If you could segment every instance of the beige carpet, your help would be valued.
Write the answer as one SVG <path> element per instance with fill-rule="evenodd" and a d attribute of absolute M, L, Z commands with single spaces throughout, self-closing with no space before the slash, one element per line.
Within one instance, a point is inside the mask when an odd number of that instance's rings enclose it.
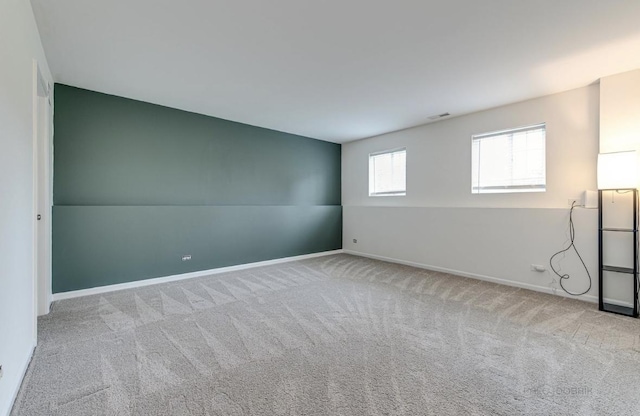
<path fill-rule="evenodd" d="M 640 415 L 640 321 L 598 312 L 593 304 L 347 255 L 336 255 L 55 303 L 51 314 L 39 321 L 39 343 L 12 415 L 519 415 Z"/>

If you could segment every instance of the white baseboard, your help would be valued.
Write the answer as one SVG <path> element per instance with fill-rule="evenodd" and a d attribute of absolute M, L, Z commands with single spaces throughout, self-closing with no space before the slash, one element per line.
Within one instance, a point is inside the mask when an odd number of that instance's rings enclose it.
<path fill-rule="evenodd" d="M 10 416 L 12 410 L 16 400 L 19 392 L 33 355 L 35 348 L 34 344 L 29 350 L 27 356 L 21 365 L 18 379 L 16 381 L 16 385 L 13 387 L 13 391 L 10 397 L 10 401 L 7 409 L 0 409 L 0 414 L 7 416 Z"/>
<path fill-rule="evenodd" d="M 130 282 L 72 291 L 57 293 L 53 294 L 53 301 L 68 299 L 128 289 L 141 287 L 163 283 L 171 282 L 229 272 L 249 269 L 259 267 L 295 261 L 343 253 L 343 249 L 335 250 L 276 259 L 219 268 L 173 275 Z"/>
<path fill-rule="evenodd" d="M 598 296 L 590 295 L 573 296 L 568 294 L 561 290 L 555 289 L 548 287 L 535 285 L 489 276 L 435 266 L 409 261 L 397 259 L 345 249 L 343 253 L 384 261 L 435 271 L 446 273 L 504 285 L 526 289 L 530 290 L 584 301 L 592 303 L 598 303 Z M 632 307 L 632 303 L 623 302 L 612 299 L 605 299 L 605 302 L 621 306 Z"/>

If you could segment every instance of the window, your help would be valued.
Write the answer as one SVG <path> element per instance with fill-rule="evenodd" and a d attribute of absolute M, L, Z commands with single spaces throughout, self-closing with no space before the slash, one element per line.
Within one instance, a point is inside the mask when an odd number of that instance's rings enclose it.
<path fill-rule="evenodd" d="M 369 154 L 369 196 L 401 196 L 406 195 L 406 149 L 404 148 Z"/>
<path fill-rule="evenodd" d="M 542 192 L 546 191 L 545 144 L 546 128 L 544 123 L 537 125 L 491 133 L 476 135 L 472 136 L 472 193 Z"/>

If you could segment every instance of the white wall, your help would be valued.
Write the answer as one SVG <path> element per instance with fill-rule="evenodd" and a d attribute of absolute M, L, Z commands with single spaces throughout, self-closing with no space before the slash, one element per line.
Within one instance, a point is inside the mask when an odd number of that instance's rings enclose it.
<path fill-rule="evenodd" d="M 344 250 L 381 257 L 544 291 L 551 291 L 558 286 L 549 272 L 541 273 L 530 271 L 530 263 L 548 266 L 549 256 L 565 246 L 568 239 L 568 199 L 580 198 L 584 190 L 596 190 L 596 163 L 599 140 L 599 85 L 587 87 L 350 143 L 343 145 L 342 155 L 344 222 Z M 471 135 L 545 122 L 547 126 L 547 191 L 543 193 L 471 194 Z M 368 153 L 398 147 L 407 147 L 407 197 L 368 197 Z M 597 210 L 576 209 L 575 216 L 577 238 L 576 243 L 587 264 L 593 280 L 593 286 L 587 298 L 593 301 L 597 296 Z M 563 271 L 574 275 L 565 285 L 571 290 L 580 291 L 586 289 L 588 280 L 574 253 L 568 253 L 562 263 Z M 630 301 L 621 286 L 613 286 L 606 295 L 622 302 Z"/>
<path fill-rule="evenodd" d="M 602 78 L 600 84 L 600 152 L 604 153 L 629 150 L 640 150 L 640 69 Z"/>
<path fill-rule="evenodd" d="M 0 415 L 8 414 L 12 402 L 31 354 L 35 341 L 34 336 L 33 237 L 33 59 L 37 59 L 46 79 L 51 83 L 51 77 L 46 61 L 29 1 L 23 0 L 0 0 L 0 250 L 0 363 L 5 374 L 0 380 Z"/>
<path fill-rule="evenodd" d="M 343 146 L 343 206 L 400 206 L 455 207 L 567 208 L 567 199 L 581 196 L 581 191 L 596 189 L 596 163 L 598 148 L 599 91 L 596 85 L 497 108 L 367 139 L 348 143 Z M 546 121 L 547 133 L 547 193 L 498 194 L 471 194 L 471 136 L 475 134 L 534 124 Z M 372 198 L 368 196 L 368 153 L 395 147 L 407 147 L 407 197 L 382 197 Z"/>

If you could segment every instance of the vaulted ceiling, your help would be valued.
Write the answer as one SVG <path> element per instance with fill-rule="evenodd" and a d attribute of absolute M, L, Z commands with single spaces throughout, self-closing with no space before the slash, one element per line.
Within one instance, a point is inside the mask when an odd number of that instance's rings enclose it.
<path fill-rule="evenodd" d="M 602 77 L 640 67 L 640 1 L 634 0 L 393 0 L 102 0 L 31 0 L 51 70 L 56 82 L 334 142 L 344 142 L 422 124 L 435 114 L 449 112 L 454 116 L 587 85 Z"/>

